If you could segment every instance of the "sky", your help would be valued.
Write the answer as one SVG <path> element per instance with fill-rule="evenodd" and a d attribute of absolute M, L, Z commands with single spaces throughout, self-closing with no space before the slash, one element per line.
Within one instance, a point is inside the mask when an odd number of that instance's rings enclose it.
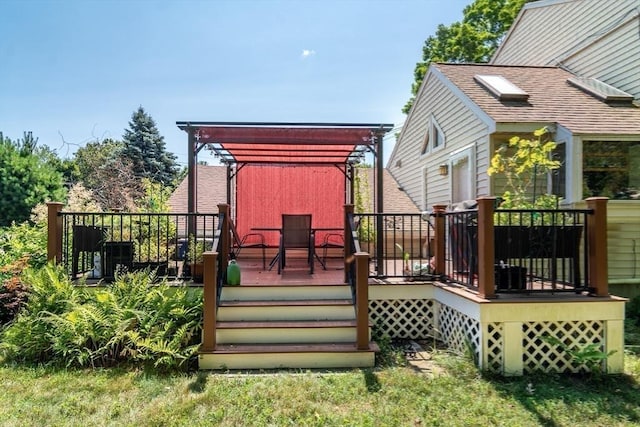
<path fill-rule="evenodd" d="M 0 132 L 15 141 L 28 131 L 63 157 L 71 157 L 78 147 L 103 138 L 121 139 L 134 111 L 141 105 L 154 120 L 168 150 L 176 155 L 180 165 L 187 166 L 187 135 L 176 127 L 176 121 L 383 123 L 401 124 L 406 116 L 400 111 L 409 98 L 415 64 L 421 60 L 424 40 L 435 33 L 437 26 L 462 20 L 462 10 L 473 0 L 273 0 L 199 1 L 141 0 L 0 0 Z M 198 160 L 213 162 L 203 149 Z M 392 149 L 385 147 L 387 157 Z"/>

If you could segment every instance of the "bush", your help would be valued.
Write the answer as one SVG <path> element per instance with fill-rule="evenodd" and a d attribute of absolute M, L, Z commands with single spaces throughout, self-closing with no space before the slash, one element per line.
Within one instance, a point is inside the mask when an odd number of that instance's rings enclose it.
<path fill-rule="evenodd" d="M 0 326 L 11 322 L 28 297 L 28 290 L 21 277 L 24 270 L 30 267 L 43 267 L 46 263 L 46 248 L 47 248 L 45 223 L 39 223 L 35 225 L 26 222 L 21 224 L 13 224 L 8 227 L 0 228 Z"/>
<path fill-rule="evenodd" d="M 78 367 L 112 366 L 120 364 L 139 364 L 164 370 L 189 367 L 189 361 L 195 357 L 199 345 L 202 320 L 202 297 L 188 292 L 187 288 L 170 288 L 165 281 L 156 285 L 154 274 L 147 271 L 126 274 L 118 277 L 113 284 L 102 289 L 94 289 L 73 285 L 62 268 L 49 265 L 41 269 L 27 271 L 23 278 L 30 288 L 29 300 L 14 322 L 3 331 L 0 352 L 7 360 L 30 363 L 40 363 Z"/>

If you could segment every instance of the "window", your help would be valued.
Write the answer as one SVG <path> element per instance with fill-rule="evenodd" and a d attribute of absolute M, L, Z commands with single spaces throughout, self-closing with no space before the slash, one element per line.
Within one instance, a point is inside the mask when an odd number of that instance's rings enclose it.
<path fill-rule="evenodd" d="M 473 199 L 475 196 L 475 174 L 473 146 L 464 149 L 452 155 L 450 163 L 451 187 L 451 200 L 453 204 L 461 201 Z"/>
<path fill-rule="evenodd" d="M 429 137 L 430 133 L 429 131 L 430 125 L 428 125 L 423 140 L 421 148 L 420 154 L 423 155 L 429 152 L 429 141 L 430 141 Z"/>
<path fill-rule="evenodd" d="M 439 148 L 444 146 L 444 135 L 443 133 L 435 122 L 434 121 L 432 128 L 432 145 L 434 149 Z"/>
<path fill-rule="evenodd" d="M 640 141 L 629 142 L 619 141 L 584 141 L 583 146 L 583 198 L 595 196 L 602 196 L 620 200 L 640 200 Z"/>
<path fill-rule="evenodd" d="M 529 96 L 526 92 L 501 75 L 475 75 L 474 77 L 475 81 L 501 100 L 504 101 L 527 101 Z"/>
<path fill-rule="evenodd" d="M 426 130 L 424 135 L 420 151 L 420 155 L 424 155 L 431 151 L 444 147 L 445 143 L 445 137 L 444 133 L 438 124 L 433 116 L 432 116 L 429 122 Z"/>

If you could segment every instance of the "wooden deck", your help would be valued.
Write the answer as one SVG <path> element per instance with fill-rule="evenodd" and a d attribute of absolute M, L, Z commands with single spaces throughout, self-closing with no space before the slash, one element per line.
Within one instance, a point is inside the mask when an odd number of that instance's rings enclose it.
<path fill-rule="evenodd" d="M 306 263 L 306 259 L 300 258 L 293 258 L 287 259 L 287 265 L 280 275 L 277 272 L 277 265 L 270 270 L 262 270 L 262 258 L 246 258 L 241 256 L 237 261 L 241 269 L 241 285 L 260 285 L 267 286 L 296 285 L 332 285 L 344 283 L 344 262 L 342 258 L 328 258 L 325 271 L 320 264 L 316 259 L 313 275 L 309 273 L 309 269 Z"/>

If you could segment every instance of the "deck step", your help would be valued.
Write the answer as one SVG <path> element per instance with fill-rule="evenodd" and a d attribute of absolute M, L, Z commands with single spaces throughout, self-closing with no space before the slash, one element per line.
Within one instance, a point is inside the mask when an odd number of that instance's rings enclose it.
<path fill-rule="evenodd" d="M 336 284 L 334 285 L 317 285 L 313 286 L 305 285 L 274 285 L 270 286 L 258 285 L 225 286 L 222 288 L 220 300 L 225 301 L 276 300 L 333 299 L 348 299 L 352 298 L 350 286 L 342 284 Z"/>
<path fill-rule="evenodd" d="M 289 368 L 345 368 L 372 367 L 375 363 L 375 353 L 380 350 L 374 342 L 370 342 L 367 350 L 358 350 L 354 343 L 325 343 L 257 344 L 253 343 L 240 345 L 218 345 L 215 351 L 201 351 L 199 355 L 199 369 L 266 369 Z"/>
<path fill-rule="evenodd" d="M 217 344 L 248 344 L 253 343 L 266 344 L 319 343 L 326 342 L 345 343 L 356 342 L 356 320 L 298 320 L 296 321 L 222 321 L 217 323 Z"/>
<path fill-rule="evenodd" d="M 354 319 L 355 313 L 351 299 L 327 299 L 321 300 L 309 299 L 307 300 L 259 300 L 237 301 L 221 301 L 217 315 L 219 321 L 252 321 L 267 320 L 271 321 L 282 320 L 341 320 Z"/>

